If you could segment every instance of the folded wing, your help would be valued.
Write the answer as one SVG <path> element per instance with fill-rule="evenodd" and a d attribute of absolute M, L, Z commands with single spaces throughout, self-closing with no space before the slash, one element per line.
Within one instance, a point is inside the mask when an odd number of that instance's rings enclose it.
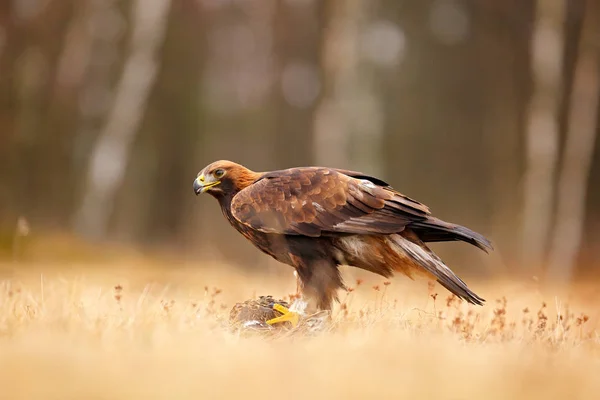
<path fill-rule="evenodd" d="M 295 168 L 266 174 L 260 180 L 239 192 L 232 200 L 231 207 L 233 216 L 243 224 L 263 232 L 316 237 L 323 235 L 340 234 L 387 234 L 400 232 L 411 222 L 426 221 L 430 213 L 426 206 L 395 191 L 384 182 L 357 172 L 315 167 Z"/>

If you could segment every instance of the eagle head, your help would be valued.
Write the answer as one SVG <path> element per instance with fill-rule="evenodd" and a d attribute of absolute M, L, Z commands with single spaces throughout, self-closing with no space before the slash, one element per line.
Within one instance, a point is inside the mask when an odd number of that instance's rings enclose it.
<path fill-rule="evenodd" d="M 219 197 L 234 194 L 256 181 L 260 175 L 239 164 L 225 160 L 219 160 L 208 165 L 198 173 L 197 177 L 193 183 L 193 188 L 196 195 L 203 193 L 209 193 L 215 197 Z"/>

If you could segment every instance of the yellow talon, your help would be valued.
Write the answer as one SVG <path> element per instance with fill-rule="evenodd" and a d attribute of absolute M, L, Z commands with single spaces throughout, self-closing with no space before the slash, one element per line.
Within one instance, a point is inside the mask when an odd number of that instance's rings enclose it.
<path fill-rule="evenodd" d="M 272 308 L 284 314 L 280 316 L 266 321 L 267 324 L 272 325 L 276 323 L 285 322 L 290 322 L 292 325 L 292 327 L 296 327 L 298 323 L 299 319 L 299 315 L 296 313 L 291 311 L 287 308 L 279 304 L 274 304 Z"/>

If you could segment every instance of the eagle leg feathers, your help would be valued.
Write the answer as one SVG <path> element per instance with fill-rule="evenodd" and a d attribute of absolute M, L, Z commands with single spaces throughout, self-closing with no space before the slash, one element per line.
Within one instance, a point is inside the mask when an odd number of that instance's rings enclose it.
<path fill-rule="evenodd" d="M 345 288 L 341 276 L 338 266 L 335 261 L 320 257 L 308 259 L 290 255 L 297 272 L 302 299 L 307 303 L 306 310 L 307 313 L 313 313 L 319 310 L 331 310 L 333 302 L 337 299 L 337 290 Z"/>

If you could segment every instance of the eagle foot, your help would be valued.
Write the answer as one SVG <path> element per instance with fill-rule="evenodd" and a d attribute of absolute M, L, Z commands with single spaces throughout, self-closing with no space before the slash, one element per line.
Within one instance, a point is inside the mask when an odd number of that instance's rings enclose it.
<path fill-rule="evenodd" d="M 273 304 L 273 308 L 282 314 L 281 316 L 270 319 L 265 322 L 269 325 L 272 325 L 284 322 L 290 322 L 293 328 L 297 326 L 300 318 L 299 314 L 293 311 L 291 311 L 286 307 L 280 304 Z"/>
<path fill-rule="evenodd" d="M 290 305 L 286 300 L 278 300 L 270 296 L 261 296 L 257 299 L 248 300 L 241 303 L 236 303 L 230 311 L 229 321 L 236 327 L 253 330 L 272 330 L 277 331 L 282 328 L 297 328 L 301 325 L 304 314 L 302 304 L 297 301 Z"/>

